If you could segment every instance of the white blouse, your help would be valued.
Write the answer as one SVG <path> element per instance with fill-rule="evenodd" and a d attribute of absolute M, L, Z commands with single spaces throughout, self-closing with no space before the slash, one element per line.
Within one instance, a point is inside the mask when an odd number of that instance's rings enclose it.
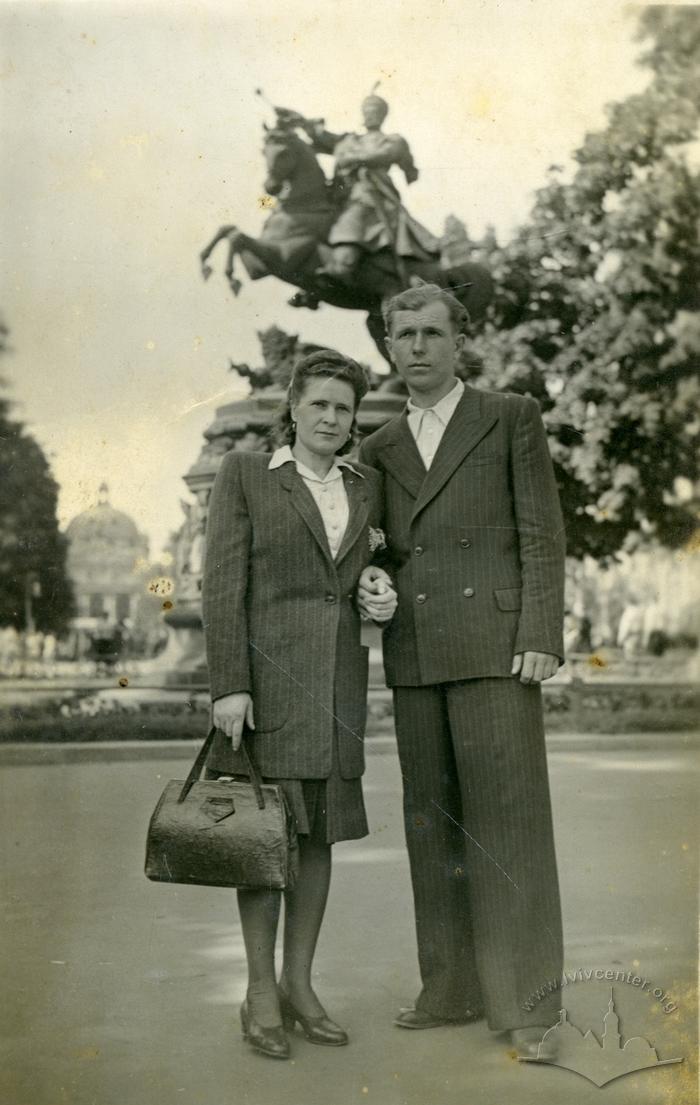
<path fill-rule="evenodd" d="M 349 468 L 355 475 L 364 478 L 346 459 L 336 457 L 333 464 L 325 477 L 320 477 L 295 457 L 289 444 L 277 449 L 272 455 L 268 468 L 273 470 L 289 462 L 294 463 L 299 474 L 310 491 L 319 510 L 333 559 L 336 559 L 349 519 L 349 505 L 341 468 Z"/>

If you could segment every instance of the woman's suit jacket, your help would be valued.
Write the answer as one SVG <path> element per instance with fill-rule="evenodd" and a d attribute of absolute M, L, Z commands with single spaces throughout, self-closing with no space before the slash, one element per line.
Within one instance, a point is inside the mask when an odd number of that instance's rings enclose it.
<path fill-rule="evenodd" d="M 209 508 L 203 592 L 203 615 L 212 700 L 237 691 L 252 694 L 255 725 L 252 750 L 262 775 L 280 778 L 326 778 L 330 772 L 334 734 L 337 730 L 339 765 L 343 778 L 359 777 L 364 771 L 363 739 L 366 716 L 368 650 L 360 644 L 360 620 L 354 598 L 360 572 L 372 560 L 368 528 L 381 525 L 381 482 L 376 472 L 360 464 L 342 470 L 349 506 L 349 522 L 335 562 L 331 556 L 321 516 L 308 488 L 291 462 L 270 471 L 268 454 L 230 452 L 225 456 L 215 482 Z M 224 772 L 244 770 L 239 757 L 232 754 L 230 741 L 218 733 L 208 765 Z"/>

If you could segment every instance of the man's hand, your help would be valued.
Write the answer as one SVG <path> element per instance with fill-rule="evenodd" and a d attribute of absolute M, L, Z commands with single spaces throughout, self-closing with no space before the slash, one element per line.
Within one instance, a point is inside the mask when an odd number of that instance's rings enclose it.
<path fill-rule="evenodd" d="M 251 696 L 247 693 L 233 693 L 217 699 L 213 704 L 213 713 L 212 717 L 213 725 L 225 733 L 232 741 L 232 746 L 234 751 L 238 750 L 241 744 L 244 722 L 250 729 L 254 729 L 253 705 Z"/>
<path fill-rule="evenodd" d="M 538 683 L 550 678 L 557 672 L 559 664 L 559 658 L 551 654 L 533 651 L 515 654 L 512 665 L 511 674 L 520 676 L 520 682 L 524 684 Z"/>
<path fill-rule="evenodd" d="M 370 565 L 363 570 L 358 584 L 357 599 L 358 608 L 364 617 L 380 623 L 388 622 L 393 616 L 397 605 L 397 596 L 393 588 L 391 578 L 382 568 Z"/>

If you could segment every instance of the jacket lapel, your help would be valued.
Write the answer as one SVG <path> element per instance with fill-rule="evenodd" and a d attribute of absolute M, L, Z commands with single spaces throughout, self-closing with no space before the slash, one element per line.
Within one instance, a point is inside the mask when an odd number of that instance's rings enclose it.
<path fill-rule="evenodd" d="M 306 524 L 328 563 L 334 568 L 334 563 L 330 550 L 320 513 L 311 493 L 298 473 L 294 464 L 287 463 L 272 471 L 278 474 L 281 486 L 287 490 L 290 494 L 292 504 Z"/>
<path fill-rule="evenodd" d="M 367 527 L 369 508 L 367 492 L 364 479 L 344 466 L 341 470 L 348 499 L 349 513 L 348 523 L 335 562 L 337 567 L 363 533 L 368 531 Z"/>
<path fill-rule="evenodd" d="M 430 503 L 468 454 L 486 434 L 498 420 L 498 415 L 483 416 L 482 411 L 482 398 L 476 389 L 465 386 L 465 391 L 446 428 L 430 469 L 427 474 L 418 493 L 411 521 Z"/>
<path fill-rule="evenodd" d="M 426 469 L 408 424 L 407 414 L 405 410 L 395 421 L 390 433 L 380 448 L 383 463 L 386 469 L 414 498 L 418 497 L 426 477 Z"/>

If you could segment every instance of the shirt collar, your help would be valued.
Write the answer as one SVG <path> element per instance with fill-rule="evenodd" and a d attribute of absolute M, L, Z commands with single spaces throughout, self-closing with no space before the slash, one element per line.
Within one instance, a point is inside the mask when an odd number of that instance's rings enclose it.
<path fill-rule="evenodd" d="M 447 425 L 464 393 L 465 387 L 462 380 L 457 379 L 452 389 L 432 407 L 426 408 L 419 407 L 409 398 L 407 405 L 408 415 L 422 415 L 427 410 L 431 410 L 443 425 Z"/>
<path fill-rule="evenodd" d="M 268 470 L 273 470 L 289 462 L 294 463 L 298 472 L 302 477 L 318 482 L 326 483 L 341 478 L 340 468 L 347 468 L 361 479 L 365 477 L 348 461 L 341 457 L 336 456 L 333 464 L 325 477 L 321 477 L 295 458 L 290 445 L 284 445 L 274 451 L 268 466 Z"/>

